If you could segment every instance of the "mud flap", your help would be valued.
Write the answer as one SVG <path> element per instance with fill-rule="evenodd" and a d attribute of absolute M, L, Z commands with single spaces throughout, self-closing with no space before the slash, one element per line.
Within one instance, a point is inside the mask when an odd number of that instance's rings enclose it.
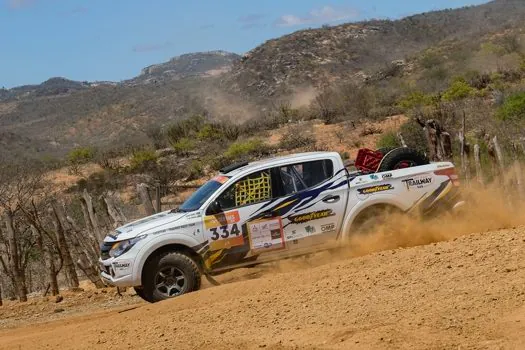
<path fill-rule="evenodd" d="M 215 286 L 221 285 L 221 283 L 220 283 L 216 280 L 210 275 L 207 273 L 204 274 L 208 282 Z"/>

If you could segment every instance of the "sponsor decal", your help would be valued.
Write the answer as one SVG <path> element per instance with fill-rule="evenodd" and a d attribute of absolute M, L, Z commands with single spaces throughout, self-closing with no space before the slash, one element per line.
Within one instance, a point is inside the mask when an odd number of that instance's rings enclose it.
<path fill-rule="evenodd" d="M 223 213 L 215 215 L 207 216 L 206 216 L 204 220 L 206 230 L 207 229 L 222 226 L 239 222 L 240 221 L 240 217 L 238 211 L 232 211 Z"/>
<path fill-rule="evenodd" d="M 282 224 L 282 219 L 279 217 L 266 220 L 254 222 L 249 224 L 250 247 L 253 253 L 257 253 L 270 250 L 285 248 L 285 239 Z"/>
<path fill-rule="evenodd" d="M 186 219 L 192 219 L 197 218 L 201 216 L 201 212 L 200 211 L 196 211 L 198 212 L 191 213 L 186 216 Z"/>
<path fill-rule="evenodd" d="M 205 231 L 205 238 L 210 241 L 210 250 L 215 251 L 224 249 L 228 249 L 232 247 L 244 245 L 244 238 L 242 234 L 241 229 L 239 226 L 240 217 L 238 211 L 232 211 L 230 212 L 223 213 L 216 215 L 206 216 L 204 220 L 206 230 Z"/>
<path fill-rule="evenodd" d="M 323 210 L 302 214 L 296 215 L 288 217 L 289 220 L 294 224 L 299 224 L 309 222 L 309 221 L 321 219 L 329 217 L 335 215 L 331 209 L 325 209 L 327 210 Z"/>
<path fill-rule="evenodd" d="M 210 250 L 214 251 L 219 250 L 232 248 L 232 247 L 244 245 L 244 237 L 242 236 L 236 236 L 238 237 L 233 237 L 225 239 L 221 239 L 214 241 L 213 240 L 210 244 Z"/>
<path fill-rule="evenodd" d="M 372 174 L 371 173 L 370 178 L 374 180 L 378 180 L 379 179 L 378 175 Z"/>
<path fill-rule="evenodd" d="M 157 231 L 150 233 L 153 235 L 170 232 L 170 231 L 174 231 L 181 230 L 186 228 L 193 227 L 197 224 L 194 223 L 190 223 L 192 224 L 188 224 L 172 227 Z"/>
<path fill-rule="evenodd" d="M 386 174 L 382 174 L 382 177 L 383 179 L 392 178 L 392 173 L 384 173 Z"/>
<path fill-rule="evenodd" d="M 305 231 L 309 234 L 314 234 L 316 231 L 315 227 L 308 225 L 310 226 L 306 226 L 305 229 Z"/>
<path fill-rule="evenodd" d="M 331 223 L 329 224 L 321 225 L 321 231 L 324 232 L 330 232 L 335 230 L 335 223 Z"/>
<path fill-rule="evenodd" d="M 402 180 L 403 183 L 405 183 L 407 190 L 411 190 L 409 189 L 413 187 L 419 188 L 423 188 L 428 186 L 432 184 L 432 177 L 428 175 L 424 175 L 420 176 L 408 179 Z"/>
<path fill-rule="evenodd" d="M 360 189 L 358 189 L 358 193 L 361 194 L 372 194 L 376 193 L 391 190 L 395 188 L 390 184 L 383 184 L 385 185 L 380 185 L 362 188 Z"/>
<path fill-rule="evenodd" d="M 114 263 L 113 264 L 114 268 L 117 269 L 125 269 L 129 267 L 130 265 L 130 263 L 128 262 L 116 262 Z"/>

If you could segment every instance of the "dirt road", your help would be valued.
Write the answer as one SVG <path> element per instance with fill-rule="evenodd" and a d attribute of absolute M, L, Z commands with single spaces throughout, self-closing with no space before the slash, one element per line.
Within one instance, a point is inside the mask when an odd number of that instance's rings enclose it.
<path fill-rule="evenodd" d="M 404 249 L 389 250 L 351 259 L 336 259 L 320 266 L 308 267 L 298 262 L 281 264 L 281 272 L 267 273 L 256 279 L 235 282 L 202 290 L 176 299 L 155 304 L 136 304 L 40 324 L 30 325 L 0 331 L 0 349 L 95 349 L 99 348 L 140 349 L 260 349 L 316 348 L 335 349 L 525 349 L 525 228 L 520 228 L 469 235 L 444 242 Z M 253 271 L 257 274 L 262 270 L 246 270 L 237 274 Z"/>

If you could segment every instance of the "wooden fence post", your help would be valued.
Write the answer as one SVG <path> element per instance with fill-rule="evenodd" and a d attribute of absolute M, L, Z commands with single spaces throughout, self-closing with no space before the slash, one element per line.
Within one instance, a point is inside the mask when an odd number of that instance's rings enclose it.
<path fill-rule="evenodd" d="M 155 205 L 155 209 L 157 213 L 161 212 L 161 197 L 160 184 L 158 183 L 156 183 L 156 187 L 155 188 L 156 192 Z"/>
<path fill-rule="evenodd" d="M 474 156 L 476 171 L 476 177 L 481 186 L 484 186 L 484 178 L 481 166 L 480 155 L 480 147 L 477 143 L 474 146 Z"/>
<path fill-rule="evenodd" d="M 469 152 L 469 146 L 466 140 L 466 127 L 465 118 L 466 120 L 465 112 L 463 112 L 462 125 L 462 129 L 459 133 L 460 149 L 461 169 L 465 180 L 468 185 L 470 179 L 470 175 Z"/>
<path fill-rule="evenodd" d="M 397 135 L 400 142 L 402 146 L 406 148 L 407 146 L 407 145 L 402 134 L 400 133 L 402 132 L 398 132 Z"/>
<path fill-rule="evenodd" d="M 146 184 L 142 183 L 137 185 L 137 191 L 140 199 L 143 205 L 147 215 L 152 215 L 156 212 L 152 204 L 151 198 Z"/>
<path fill-rule="evenodd" d="M 97 288 L 104 288 L 104 284 L 99 276 L 98 272 L 96 270 L 86 255 L 85 252 L 83 252 L 79 254 L 77 262 L 77 266 L 81 269 L 88 278 L 96 287 Z"/>
<path fill-rule="evenodd" d="M 427 140 L 429 152 L 429 159 L 432 161 L 443 161 L 450 160 L 452 156 L 452 144 L 450 134 L 442 129 L 442 128 L 438 121 L 431 119 L 424 122 L 419 118 L 416 118 L 416 122 L 423 128 Z"/>
<path fill-rule="evenodd" d="M 86 209 L 87 211 L 88 217 L 91 223 L 91 227 L 93 230 L 93 232 L 97 239 L 99 243 L 103 241 L 105 236 L 103 232 L 101 230 L 93 205 L 92 197 L 89 194 L 85 188 L 82 195 L 82 197 L 86 205 Z"/>
<path fill-rule="evenodd" d="M 497 139 L 497 136 L 494 136 L 492 141 L 493 141 L 495 151 L 498 163 L 501 176 L 503 176 L 505 172 L 504 171 L 504 163 L 503 156 L 499 143 Z"/>
<path fill-rule="evenodd" d="M 518 150 L 519 149 L 518 145 L 514 144 L 513 145 L 513 151 L 514 165 L 513 165 L 515 173 L 518 198 L 522 198 L 523 196 L 523 181 L 522 174 L 521 165 L 519 161 Z"/>

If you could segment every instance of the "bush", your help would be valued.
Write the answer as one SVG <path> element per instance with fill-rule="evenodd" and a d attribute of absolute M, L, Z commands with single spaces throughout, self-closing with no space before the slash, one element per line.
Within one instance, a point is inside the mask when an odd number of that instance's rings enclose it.
<path fill-rule="evenodd" d="M 422 58 L 421 56 L 420 62 L 423 67 L 427 69 L 431 69 L 441 64 L 443 59 L 442 58 L 438 53 L 432 52 L 427 52 Z"/>
<path fill-rule="evenodd" d="M 306 135 L 298 129 L 300 128 L 298 127 L 292 128 L 286 133 L 282 137 L 279 143 L 278 147 L 282 149 L 289 150 L 305 147 L 309 146 L 316 143 L 315 137 Z"/>
<path fill-rule="evenodd" d="M 350 159 L 350 154 L 348 152 L 344 151 L 345 152 L 340 152 L 340 156 L 343 161 Z"/>
<path fill-rule="evenodd" d="M 420 152 L 424 154 L 428 152 L 427 149 L 427 142 L 425 134 L 422 127 L 419 124 L 412 120 L 410 120 L 400 126 L 399 132 L 403 137 L 408 147 L 415 149 Z"/>
<path fill-rule="evenodd" d="M 187 179 L 185 180 L 190 181 L 197 179 L 203 175 L 203 172 L 204 168 L 203 163 L 197 160 L 195 160 L 191 162 L 189 169 L 189 175 Z"/>
<path fill-rule="evenodd" d="M 187 138 L 200 131 L 203 126 L 205 122 L 204 117 L 198 115 L 187 119 L 181 120 L 168 127 L 166 131 L 166 135 L 168 142 L 172 145 L 176 143 L 183 138 Z"/>
<path fill-rule="evenodd" d="M 508 96 L 510 97 L 506 98 L 503 104 L 497 111 L 496 115 L 499 119 L 503 120 L 512 119 L 521 119 L 525 117 L 525 92 L 521 92 Z"/>
<path fill-rule="evenodd" d="M 120 169 L 121 165 L 118 157 L 118 153 L 114 151 L 98 151 L 95 157 L 95 160 L 98 165 L 104 169 L 108 170 L 112 170 L 116 171 Z"/>
<path fill-rule="evenodd" d="M 469 85 L 468 83 L 461 79 L 456 79 L 442 95 L 442 99 L 445 101 L 454 101 L 463 99 L 472 96 L 476 95 L 476 90 Z"/>
<path fill-rule="evenodd" d="M 211 141 L 215 140 L 220 139 L 222 138 L 222 134 L 220 130 L 213 125 L 211 124 L 206 124 L 199 130 L 197 134 L 197 138 L 202 141 Z"/>
<path fill-rule="evenodd" d="M 82 147 L 74 149 L 68 153 L 68 159 L 69 163 L 74 164 L 83 164 L 93 160 L 95 153 L 93 149 L 89 147 Z"/>
<path fill-rule="evenodd" d="M 228 150 L 224 154 L 226 158 L 233 160 L 241 159 L 245 158 L 249 156 L 260 156 L 265 155 L 270 153 L 270 149 L 268 145 L 264 144 L 261 140 L 255 139 L 251 139 L 253 140 L 248 140 L 234 143 L 229 146 Z"/>
<path fill-rule="evenodd" d="M 401 145 L 398 140 L 396 132 L 392 131 L 388 131 L 388 132 L 383 133 L 376 143 L 376 147 L 379 148 L 391 148 L 400 147 Z"/>
<path fill-rule="evenodd" d="M 436 103 L 436 99 L 434 96 L 420 92 L 413 92 L 406 96 L 398 102 L 398 106 L 406 110 L 429 105 Z"/>
<path fill-rule="evenodd" d="M 155 166 L 158 158 L 154 150 L 148 149 L 142 149 L 133 151 L 130 161 L 131 170 L 138 171 L 142 171 L 150 169 Z"/>
<path fill-rule="evenodd" d="M 222 123 L 220 124 L 222 132 L 222 133 L 226 139 L 227 140 L 232 141 L 236 141 L 240 135 L 241 133 L 241 128 L 237 125 L 229 123 Z"/>
<path fill-rule="evenodd" d="M 186 156 L 195 148 L 195 144 L 193 140 L 189 138 L 185 137 L 180 139 L 176 142 L 172 144 L 172 146 L 178 156 Z"/>
<path fill-rule="evenodd" d="M 365 126 L 359 134 L 359 136 L 363 137 L 371 135 L 378 134 L 382 133 L 382 129 L 378 127 L 374 126 Z"/>

